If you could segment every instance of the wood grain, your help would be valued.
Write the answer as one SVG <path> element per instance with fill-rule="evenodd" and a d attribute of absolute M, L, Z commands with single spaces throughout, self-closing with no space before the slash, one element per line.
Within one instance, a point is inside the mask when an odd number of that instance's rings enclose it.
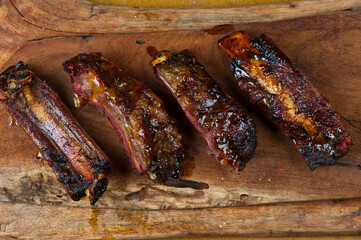
<path fill-rule="evenodd" d="M 354 145 L 349 153 L 339 161 L 347 166 L 324 166 L 311 173 L 289 139 L 256 115 L 251 114 L 256 121 L 259 144 L 254 157 L 243 172 L 236 174 L 228 167 L 219 165 L 215 159 L 207 154 L 207 147 L 200 134 L 195 131 L 165 87 L 155 78 L 149 63 L 151 59 L 146 50 L 148 46 L 176 51 L 186 48 L 190 49 L 211 75 L 227 89 L 237 100 L 241 101 L 231 73 L 228 67 L 230 60 L 217 45 L 217 40 L 225 34 L 211 35 L 203 31 L 180 31 L 156 33 L 115 34 L 49 38 L 30 41 L 17 52 L 3 67 L 23 60 L 58 92 L 87 131 L 100 145 L 112 160 L 114 170 L 110 180 L 109 188 L 94 208 L 90 207 L 85 199 L 78 202 L 71 201 L 55 178 L 50 168 L 39 163 L 34 157 L 38 151 L 31 140 L 19 127 L 13 126 L 9 131 L 8 115 L 4 109 L 0 108 L 0 129 L 2 153 L 0 157 L 0 205 L 3 212 L 0 224 L 2 234 L 13 235 L 23 238 L 53 238 L 60 230 L 64 239 L 79 236 L 86 238 L 149 238 L 165 236 L 179 236 L 205 234 L 246 234 L 273 235 L 300 234 L 358 234 L 361 229 L 360 207 L 361 189 L 361 173 L 359 167 L 361 160 L 361 119 L 358 112 L 361 101 L 359 86 L 361 79 L 358 72 L 361 66 L 360 58 L 361 48 L 359 41 L 361 35 L 360 11 L 330 15 L 310 17 L 266 23 L 256 23 L 233 26 L 235 30 L 241 29 L 253 34 L 267 33 L 277 45 L 299 66 L 336 108 L 343 117 L 346 129 L 352 134 Z M 176 118 L 188 146 L 188 159 L 184 165 L 184 178 L 208 183 L 211 189 L 205 190 L 177 189 L 159 185 L 144 177 L 138 177 L 133 174 L 129 163 L 119 140 L 107 119 L 90 105 L 77 110 L 72 107 L 70 79 L 61 67 L 63 61 L 79 53 L 100 51 L 130 75 L 148 84 L 164 101 L 171 115 Z M 342 201 L 320 201 L 330 199 L 353 199 L 358 199 Z M 141 40 L 145 44 L 137 44 Z"/>
<path fill-rule="evenodd" d="M 50 168 L 34 159 L 37 151 L 32 141 L 19 127 L 13 126 L 9 131 L 8 113 L 0 107 L 0 149 L 0 236 L 27 238 L 60 238 L 64 239 L 85 238 L 146 238 L 214 234 L 276 235 L 301 234 L 361 234 L 360 206 L 361 192 L 361 154 L 361 118 L 358 112 L 361 102 L 359 70 L 361 66 L 360 56 L 361 52 L 361 11 L 350 11 L 333 14 L 329 13 L 346 9 L 352 10 L 360 7 L 360 1 L 313 0 L 287 4 L 241 8 L 202 10 L 149 9 L 112 8 L 93 4 L 83 1 L 59 0 L 51 1 L 38 1 L 0 0 L 0 50 L 0 64 L 3 68 L 20 60 L 24 61 L 59 93 L 88 132 L 102 147 L 111 159 L 114 169 L 107 192 L 94 208 L 89 207 L 87 200 L 72 202 L 55 178 Z M 252 113 L 257 125 L 259 144 L 254 157 L 243 172 L 236 174 L 228 167 L 220 166 L 215 159 L 207 154 L 207 146 L 199 134 L 195 131 L 165 87 L 155 78 L 149 65 L 150 57 L 145 49 L 149 46 L 176 51 L 186 48 L 190 49 L 213 77 L 224 86 L 237 101 L 241 101 L 229 67 L 230 59 L 218 48 L 216 41 L 224 35 L 211 35 L 201 29 L 220 24 L 238 23 L 233 29 L 241 29 L 253 34 L 267 33 L 277 44 L 306 74 L 336 108 L 343 118 L 346 129 L 352 134 L 354 145 L 349 153 L 340 160 L 344 166 L 322 167 L 311 173 L 290 141 L 261 118 Z M 61 63 L 79 52 L 100 51 L 130 75 L 148 84 L 164 101 L 171 115 L 176 118 L 188 146 L 188 159 L 184 165 L 183 178 L 209 183 L 211 189 L 205 190 L 177 189 L 156 184 L 147 178 L 134 176 L 121 144 L 107 119 L 90 105 L 77 110 L 72 107 L 70 78 L 62 71 Z M 327 14 L 290 20 L 274 21 L 317 14 Z M 156 32 L 181 29 L 196 30 L 190 31 Z M 141 40 L 145 44 L 137 44 Z"/>
<path fill-rule="evenodd" d="M 114 7 L 100 5 L 83 0 L 56 0 L 52 1 L 40 0 L 0 0 L 0 19 L 2 23 L 0 27 L 0 47 L 1 51 L 0 60 L 0 66 L 16 52 L 23 44 L 34 39 L 85 34 L 143 32 L 198 29 L 203 29 L 222 24 L 235 24 L 255 22 L 271 21 L 338 12 L 344 10 L 361 9 L 361 2 L 357 0 L 309 0 L 287 3 L 242 7 L 198 9 L 157 9 Z"/>
<path fill-rule="evenodd" d="M 346 200 L 338 202 L 333 201 L 267 205 L 240 207 L 197 209 L 152 211 L 136 210 L 125 210 L 106 208 L 90 208 L 55 206 L 43 206 L 6 203 L 0 203 L 0 208 L 4 210 L 4 214 L 6 221 L 1 224 L 1 231 L 6 232 L 9 237 L 23 237 L 40 239 L 47 238 L 54 238 L 61 228 L 61 239 L 144 239 L 152 237 L 171 237 L 197 235 L 208 235 L 219 234 L 226 235 L 239 234 L 241 228 L 244 235 L 265 235 L 272 236 L 297 235 L 306 232 L 310 234 L 339 234 L 346 231 L 350 234 L 359 234 L 361 227 L 361 200 Z"/>
<path fill-rule="evenodd" d="M 154 8 L 203 8 L 226 7 L 231 7 L 250 6 L 264 4 L 271 4 L 289 2 L 298 1 L 296 0 L 244 0 L 240 1 L 234 0 L 139 0 L 114 0 L 110 1 L 106 0 L 89 0 L 92 2 L 101 4 L 106 5 L 116 6 L 131 7 Z"/>
<path fill-rule="evenodd" d="M 30 22 L 36 26 L 61 32 L 76 33 L 111 33 L 164 31 L 184 29 L 202 29 L 222 24 L 229 24 L 270 21 L 294 18 L 304 16 L 318 15 L 350 8 L 361 8 L 361 3 L 357 0 L 346 0 L 342 1 L 332 0 L 312 0 L 289 3 L 227 8 L 207 8 L 199 9 L 195 8 L 185 9 L 175 9 L 123 8 L 92 4 L 87 1 L 83 1 L 79 0 L 72 3 L 68 0 L 43 1 L 30 1 L 12 0 L 12 4 L 21 14 L 25 20 Z"/>

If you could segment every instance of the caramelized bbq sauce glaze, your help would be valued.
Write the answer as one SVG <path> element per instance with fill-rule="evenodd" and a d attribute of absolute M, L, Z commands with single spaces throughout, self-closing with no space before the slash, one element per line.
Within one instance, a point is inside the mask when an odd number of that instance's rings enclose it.
<path fill-rule="evenodd" d="M 236 32 L 220 40 L 219 44 L 233 59 L 230 67 L 242 92 L 249 102 L 259 109 L 271 120 L 280 127 L 284 134 L 292 138 L 297 148 L 312 171 L 316 169 L 320 163 L 329 165 L 334 164 L 334 160 L 339 158 L 347 153 L 351 145 L 351 139 L 350 135 L 346 133 L 338 115 L 332 106 L 312 84 L 308 78 L 293 64 L 289 58 L 276 47 L 272 40 L 263 35 L 259 37 L 254 38 L 243 32 Z"/>
<path fill-rule="evenodd" d="M 25 131 L 33 140 L 39 149 L 42 155 L 57 176 L 58 180 L 64 187 L 71 198 L 76 201 L 88 194 L 91 204 L 94 204 L 106 189 L 108 181 L 106 176 L 111 172 L 110 162 L 93 140 L 89 138 L 76 120 L 72 116 L 55 92 L 44 82 L 35 76 L 27 67 L 24 63 L 20 62 L 17 65 L 10 67 L 0 75 L 0 100 L 11 116 Z"/>
<path fill-rule="evenodd" d="M 70 74 L 75 94 L 84 98 L 92 104 L 98 107 L 108 118 L 116 130 L 122 141 L 128 155 L 131 160 L 133 168 L 137 174 L 141 175 L 147 172 L 151 178 L 155 178 L 162 182 L 169 180 L 178 180 L 180 173 L 180 164 L 184 160 L 185 156 L 184 148 L 182 142 L 182 137 L 179 133 L 174 121 L 169 117 L 164 108 L 162 100 L 155 95 L 146 85 L 126 75 L 118 68 L 98 53 L 92 53 L 90 54 L 81 54 L 65 62 L 64 67 L 65 71 Z"/>
<path fill-rule="evenodd" d="M 158 78 L 163 81 L 176 98 L 184 111 L 197 130 L 203 135 L 211 151 L 222 164 L 231 166 L 236 170 L 243 170 L 249 159 L 253 156 L 256 145 L 256 130 L 253 121 L 249 118 L 245 112 L 209 75 L 202 66 L 188 50 L 184 50 L 174 55 L 168 51 L 162 51 L 151 63 Z"/>

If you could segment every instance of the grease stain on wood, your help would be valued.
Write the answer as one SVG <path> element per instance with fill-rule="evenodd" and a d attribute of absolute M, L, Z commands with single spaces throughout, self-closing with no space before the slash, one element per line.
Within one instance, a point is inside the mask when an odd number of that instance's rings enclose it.
<path fill-rule="evenodd" d="M 88 221 L 91 227 L 93 236 L 99 235 L 98 222 L 98 218 L 100 210 L 97 208 L 92 208 L 91 211 L 91 216 L 89 220 Z"/>
<path fill-rule="evenodd" d="M 219 25 L 209 29 L 205 30 L 204 31 L 204 32 L 209 34 L 212 35 L 217 35 L 226 34 L 234 31 L 234 26 L 230 24 L 225 24 L 223 25 Z"/>
<path fill-rule="evenodd" d="M 134 18 L 145 18 L 146 20 L 155 19 L 159 18 L 161 16 L 157 13 L 147 12 L 138 12 L 140 13 L 135 13 L 134 16 Z"/>
<path fill-rule="evenodd" d="M 149 56 L 151 56 L 153 58 L 157 56 L 159 52 L 154 46 L 148 46 L 146 49 Z"/>
<path fill-rule="evenodd" d="M 209 189 L 209 185 L 206 183 L 196 181 L 192 180 L 179 179 L 178 181 L 174 181 L 168 180 L 162 183 L 166 186 L 169 186 L 179 188 L 191 188 L 196 190 L 200 190 Z"/>

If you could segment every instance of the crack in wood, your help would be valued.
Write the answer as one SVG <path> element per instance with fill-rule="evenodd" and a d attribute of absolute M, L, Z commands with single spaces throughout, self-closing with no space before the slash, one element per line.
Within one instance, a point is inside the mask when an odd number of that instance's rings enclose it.
<path fill-rule="evenodd" d="M 361 131 L 361 127 L 356 126 L 353 122 L 354 122 L 361 125 L 361 121 L 359 120 L 349 119 L 340 115 L 340 117 L 346 121 L 350 126 L 357 129 Z"/>
<path fill-rule="evenodd" d="M 188 14 L 183 14 L 183 9 L 171 9 L 173 10 L 162 9 L 163 15 L 171 15 L 173 16 L 179 12 L 180 17 L 170 20 L 166 17 L 161 20 L 162 21 L 176 22 L 178 26 L 174 29 L 194 29 L 193 25 L 189 23 L 190 19 Z M 94 17 L 111 12 L 109 6 L 100 8 L 100 7 L 95 11 L 95 7 L 100 5 L 98 4 L 92 4 L 90 7 L 89 16 L 82 19 L 68 18 L 68 13 L 64 13 L 56 16 L 62 20 L 70 20 L 75 21 L 81 20 L 86 22 Z M 18 13 L 25 22 L 35 27 L 45 30 L 57 32 L 76 34 L 85 34 L 90 32 L 85 30 L 77 32 L 73 31 L 63 30 L 56 29 L 39 25 L 29 20 L 15 5 L 12 0 L 8 0 L 10 4 Z M 128 19 L 126 24 L 127 26 L 120 32 L 130 32 L 137 28 L 137 32 L 149 31 L 149 29 L 157 29 L 151 31 L 164 31 L 164 29 L 158 29 L 147 24 L 140 26 L 137 21 Z M 325 8 L 317 14 L 331 14 L 340 11 L 347 11 L 361 9 L 361 6 L 357 5 L 350 1 L 350 3 L 345 4 L 344 9 L 338 7 L 330 8 Z M 299 3 L 295 3 L 280 5 L 279 3 L 278 7 L 283 8 L 289 8 L 293 9 L 297 8 L 297 11 L 302 12 L 298 17 L 308 16 L 309 14 L 304 14 L 308 11 L 302 11 L 303 8 L 307 7 L 307 3 L 305 6 Z M 265 21 L 273 21 L 294 18 L 296 17 L 292 15 L 286 17 L 283 15 L 278 16 L 279 15 L 272 16 L 265 19 L 249 19 L 245 19 L 246 22 Z M 221 19 L 216 18 L 217 21 L 214 21 L 214 25 L 220 24 L 241 22 L 241 20 L 234 22 L 233 18 L 227 19 Z M 233 15 L 232 9 L 228 10 L 228 8 L 222 8 L 217 11 L 217 14 L 224 16 Z M 211 21 L 202 17 L 200 23 L 202 27 L 195 27 L 196 29 L 200 29 L 211 26 Z M 123 24 L 118 26 L 115 31 L 106 32 L 107 34 L 112 33 L 121 33 L 117 31 L 126 25 Z M 135 17 L 137 14 L 144 15 L 144 10 L 131 10 L 135 12 Z M 261 5 L 257 7 L 257 11 L 264 12 L 265 6 Z M 203 9 L 204 13 L 213 13 L 214 9 Z M 128 26 L 135 24 L 134 28 L 128 30 Z M 241 9 L 247 9 L 244 7 L 237 7 Z M 119 19 L 119 22 L 124 21 L 124 19 Z M 318 5 L 316 0 L 314 4 Z M 89 9 L 89 5 L 85 7 Z M 119 10 L 120 14 L 123 10 Z M 208 16 L 208 14 L 204 14 L 202 15 Z M 145 19 L 150 21 L 150 18 Z M 81 24 L 79 29 L 82 29 Z M 332 6 L 332 3 L 328 4 Z"/>
<path fill-rule="evenodd" d="M 13 0 L 9 0 L 9 1 L 12 6 L 20 16 L 22 20 L 31 25 L 37 28 L 44 30 L 56 32 L 62 33 L 79 34 L 88 34 L 85 32 L 80 32 L 66 31 L 54 29 L 46 27 L 41 26 L 34 23 L 28 20 L 20 11 L 15 5 L 12 1 Z"/>
<path fill-rule="evenodd" d="M 3 191 L 6 197 L 7 197 L 9 201 L 14 202 L 15 202 L 15 197 L 9 192 L 8 188 L 4 187 L 3 186 Z"/>
<path fill-rule="evenodd" d="M 95 7 L 94 3 L 92 6 L 91 4 L 90 14 L 88 18 L 86 19 L 89 19 L 95 16 L 96 16 L 98 15 L 93 12 L 94 10 L 94 5 Z"/>
<path fill-rule="evenodd" d="M 348 167 L 355 168 L 359 170 L 361 170 L 361 165 L 356 165 L 347 163 L 339 162 L 335 162 L 336 165 L 344 167 Z"/>
<path fill-rule="evenodd" d="M 13 0 L 9 0 L 10 3 L 15 9 L 19 14 L 20 16 L 24 18 L 24 16 L 15 5 L 12 1 Z"/>
<path fill-rule="evenodd" d="M 193 194 L 183 194 L 172 192 L 173 191 L 168 192 L 149 185 L 144 187 L 141 190 L 127 194 L 124 198 L 126 200 L 135 200 L 142 201 L 148 199 L 154 199 L 157 195 L 157 197 L 161 196 L 168 197 L 172 197 L 176 199 L 183 198 L 197 198 L 202 197 L 204 196 L 204 192 L 199 190 L 194 192 Z"/>
<path fill-rule="evenodd" d="M 352 218 L 360 217 L 361 215 L 361 207 L 359 207 L 358 210 L 351 212 L 343 216 L 343 217 Z"/>
<path fill-rule="evenodd" d="M 98 34 L 95 34 L 91 35 L 86 35 L 72 36 L 74 35 L 68 36 L 57 36 L 59 35 L 46 37 L 30 39 L 26 41 L 27 43 L 32 42 L 42 41 L 44 40 L 60 38 L 79 38 L 79 37 L 83 39 L 84 40 L 86 40 Z"/>
<path fill-rule="evenodd" d="M 48 37 L 44 37 L 40 38 L 30 39 L 25 42 L 29 43 L 27 42 L 33 42 L 45 40 L 50 39 L 59 38 L 63 37 L 66 38 L 66 36 L 52 36 Z"/>

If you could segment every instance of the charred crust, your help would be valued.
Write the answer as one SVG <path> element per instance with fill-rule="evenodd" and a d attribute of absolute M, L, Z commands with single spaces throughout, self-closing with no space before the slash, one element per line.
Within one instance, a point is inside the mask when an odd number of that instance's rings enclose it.
<path fill-rule="evenodd" d="M 94 180 L 90 187 L 88 188 L 89 194 L 89 198 L 91 205 L 94 205 L 106 190 L 107 189 L 108 181 L 107 177 L 105 175 L 101 174 L 99 174 Z"/>
<path fill-rule="evenodd" d="M 194 126 L 199 130 L 206 139 L 211 150 L 222 164 L 230 165 L 236 170 L 242 170 L 247 162 L 253 155 L 257 143 L 254 123 L 250 119 L 245 112 L 211 77 L 204 68 L 189 51 L 186 49 L 178 53 L 173 54 L 165 61 L 163 61 L 156 65 L 155 74 L 163 81 L 167 84 L 183 108 L 186 112 Z"/>
<path fill-rule="evenodd" d="M 181 136 L 178 132 L 173 120 L 169 117 L 165 111 L 163 102 L 144 84 L 130 77 L 125 74 L 111 62 L 106 59 L 99 53 L 91 53 L 78 55 L 63 64 L 64 68 L 70 75 L 72 80 L 74 92 L 87 98 L 91 104 L 95 105 L 104 112 L 117 130 L 118 135 L 120 136 L 131 161 L 134 172 L 138 175 L 142 175 L 147 172 L 156 175 L 156 178 L 161 182 L 167 179 L 179 179 L 180 165 L 183 159 L 184 148 L 181 142 Z M 95 76 L 102 88 L 92 88 L 90 83 Z M 121 113 L 122 117 L 115 119 L 113 115 Z M 158 54 L 160 57 L 167 52 L 163 51 Z M 141 154 L 137 156 L 131 153 L 135 151 Z M 103 107 L 107 105 L 107 110 Z M 88 81 L 88 85 L 84 83 Z"/>
<path fill-rule="evenodd" d="M 21 61 L 20 60 L 17 64 L 9 67 L 0 75 L 0 91 L 2 91 L 2 95 L 6 96 L 6 98 L 11 97 L 15 97 L 10 95 L 14 95 L 20 91 L 25 85 L 30 84 L 35 77 L 33 73 L 29 70 L 28 69 L 27 65 L 25 64 Z"/>
<path fill-rule="evenodd" d="M 239 36 L 246 33 L 238 32 L 240 33 L 234 33 L 220 40 L 221 47 L 233 57 L 233 61 L 230 66 L 230 68 L 244 96 L 252 105 L 280 127 L 284 134 L 292 138 L 301 154 L 311 170 L 315 169 L 321 164 L 330 165 L 334 164 L 334 161 L 342 156 L 349 150 L 351 143 L 351 139 L 344 129 L 339 117 L 334 109 L 316 88 L 312 84 L 309 80 L 297 67 L 274 43 L 271 39 L 264 35 L 257 37 L 249 37 L 247 41 L 234 41 L 234 45 L 230 44 L 230 38 L 247 39 L 243 36 Z M 277 93 L 270 93 L 257 79 L 259 73 L 251 72 L 249 67 L 251 61 L 264 61 L 258 69 L 266 76 L 274 75 L 282 89 L 287 92 L 288 98 L 292 103 L 293 114 L 289 109 L 290 104 L 285 102 L 281 96 Z M 255 75 L 253 79 L 251 74 Z"/>
<path fill-rule="evenodd" d="M 91 185 L 94 177 L 99 174 L 110 174 L 110 164 L 108 159 L 92 140 L 86 135 L 84 131 L 72 116 L 55 92 L 43 81 L 36 77 L 34 73 L 28 69 L 24 63 L 20 62 L 18 64 L 9 68 L 0 75 L 1 82 L 6 81 L 7 86 L 7 95 L 4 99 L 4 93 L 0 91 L 1 101 L 12 116 L 32 139 L 40 150 L 41 154 L 48 164 L 53 170 L 59 181 L 73 200 L 77 201 L 86 195 L 86 191 Z M 94 194 L 101 196 L 100 190 L 96 190 Z M 78 158 L 83 158 L 84 160 L 78 162 Z M 65 130 L 57 132 L 58 128 Z M 58 142 L 60 138 L 65 141 Z M 80 168 L 78 164 L 83 164 Z M 32 107 L 36 104 L 35 108 Z"/>

